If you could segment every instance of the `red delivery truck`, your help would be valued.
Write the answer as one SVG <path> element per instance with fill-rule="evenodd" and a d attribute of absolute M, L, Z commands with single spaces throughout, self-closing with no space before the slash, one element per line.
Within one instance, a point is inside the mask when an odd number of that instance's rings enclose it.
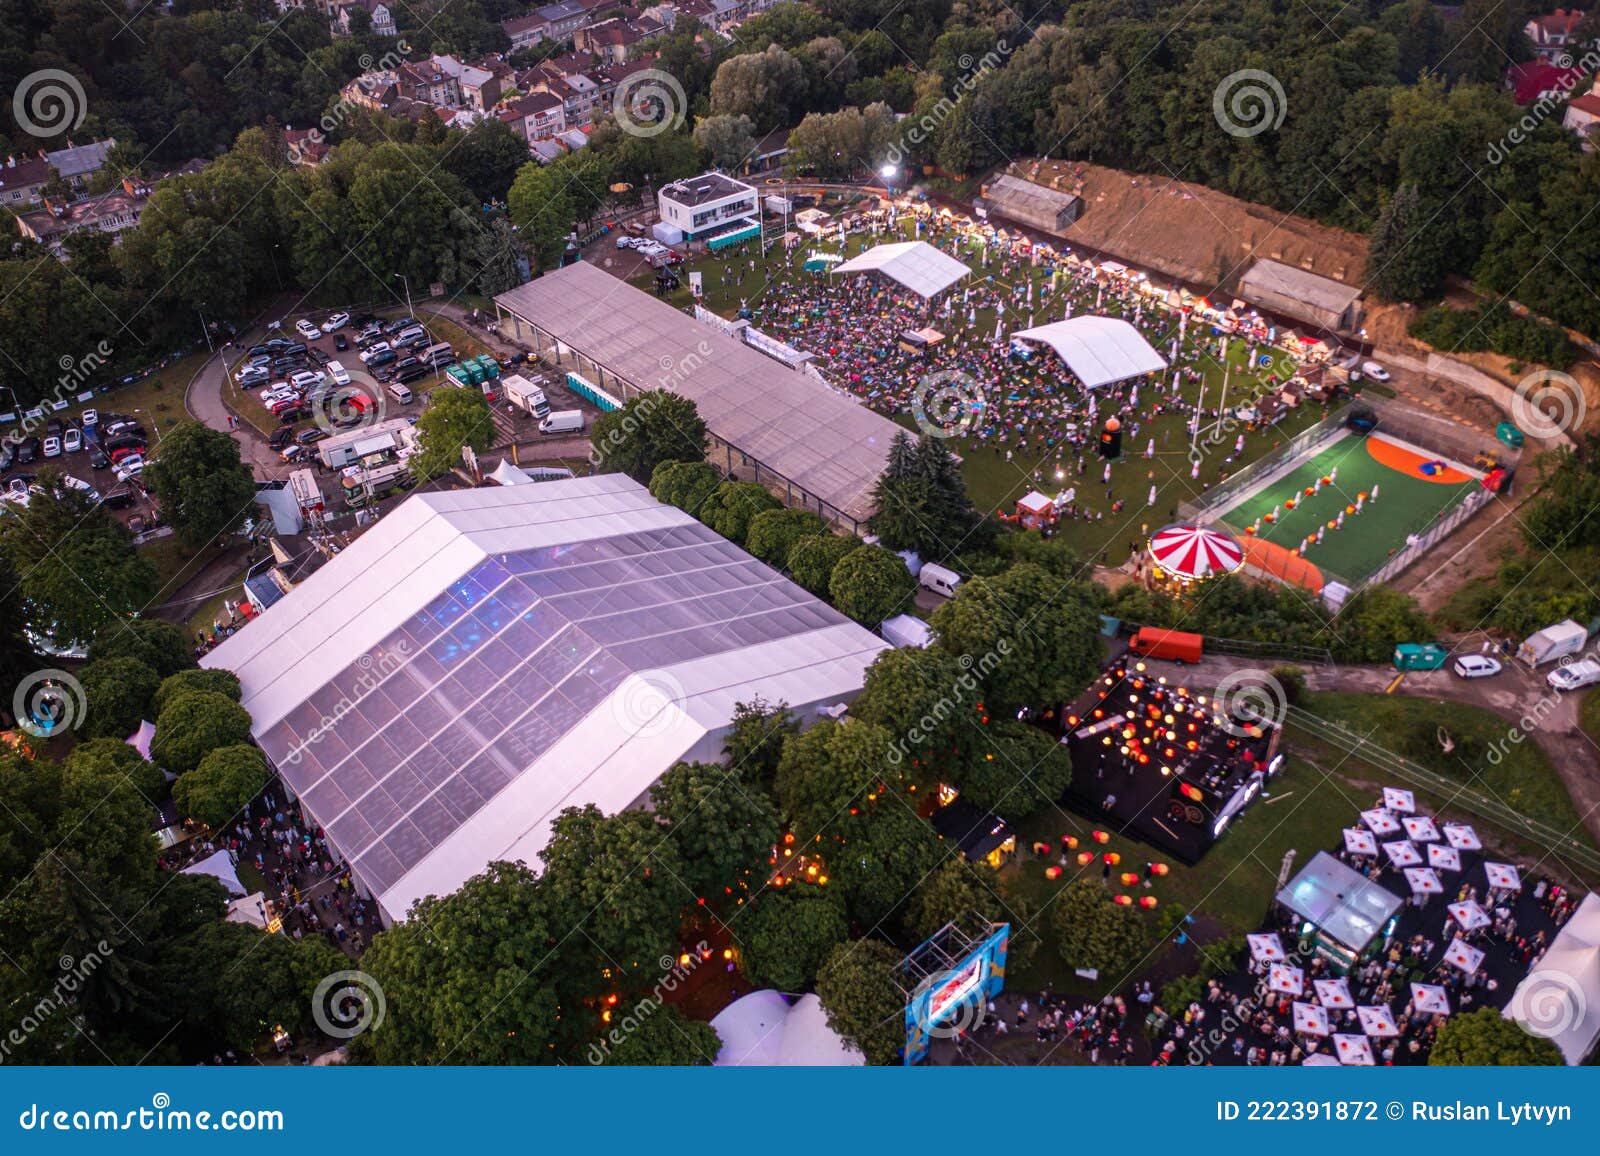
<path fill-rule="evenodd" d="M 1201 660 L 1203 648 L 1203 636 L 1198 634 L 1145 626 L 1135 634 L 1130 643 L 1130 650 L 1137 655 L 1186 663 L 1196 663 Z"/>

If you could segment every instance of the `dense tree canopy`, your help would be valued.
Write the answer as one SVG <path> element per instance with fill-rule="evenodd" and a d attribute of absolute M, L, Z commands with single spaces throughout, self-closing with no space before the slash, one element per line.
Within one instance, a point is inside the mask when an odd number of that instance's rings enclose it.
<path fill-rule="evenodd" d="M 1530 1034 L 1519 1024 L 1503 1017 L 1497 1008 L 1486 1007 L 1450 1017 L 1441 1028 L 1429 1056 L 1429 1065 L 1482 1067 L 1505 1066 L 1558 1066 L 1564 1063 L 1561 1053 L 1552 1040 Z"/>
<path fill-rule="evenodd" d="M 209 546 L 255 511 L 255 479 L 249 467 L 242 462 L 239 443 L 228 433 L 211 429 L 197 421 L 184 421 L 165 433 L 142 477 L 161 505 L 164 517 L 189 546 Z"/>
<path fill-rule="evenodd" d="M 487 450 L 494 438 L 494 427 L 488 404 L 480 389 L 468 387 L 445 386 L 432 389 L 430 403 L 416 423 L 421 449 L 410 458 L 411 469 L 420 478 L 433 478 L 463 464 L 462 451 L 466 445 L 478 452 Z"/>
<path fill-rule="evenodd" d="M 837 892 L 830 888 L 802 883 L 764 892 L 748 910 L 741 912 L 733 926 L 743 950 L 742 969 L 751 983 L 791 994 L 808 990 L 831 950 L 849 938 L 849 923 Z"/>
<path fill-rule="evenodd" d="M 192 690 L 171 700 L 155 721 L 156 731 L 151 746 L 152 757 L 159 766 L 179 776 L 195 769 L 207 755 L 218 748 L 248 743 L 251 721 L 248 712 L 230 697 L 210 691 Z"/>
<path fill-rule="evenodd" d="M 903 954 L 881 941 L 864 939 L 836 946 L 821 967 L 816 984 L 817 993 L 827 1015 L 829 1026 L 862 1052 L 870 1065 L 885 1065 L 893 1062 L 905 1042 L 905 995 L 896 975 Z"/>
<path fill-rule="evenodd" d="M 664 462 L 702 462 L 705 456 L 706 426 L 692 401 L 667 389 L 656 389 L 637 395 L 626 402 L 621 409 L 602 414 L 594 421 L 591 432 L 591 460 L 600 471 L 625 473 L 641 483 L 649 484 L 656 469 Z"/>
<path fill-rule="evenodd" d="M 655 812 L 676 845 L 682 865 L 683 881 L 698 897 L 713 902 L 735 893 L 757 890 L 779 830 L 775 803 L 761 786 L 752 768 L 685 762 L 666 771 L 650 791 Z"/>

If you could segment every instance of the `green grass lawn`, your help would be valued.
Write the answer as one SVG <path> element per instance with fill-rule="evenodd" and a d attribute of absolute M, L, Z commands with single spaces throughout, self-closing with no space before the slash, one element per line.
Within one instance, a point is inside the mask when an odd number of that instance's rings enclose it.
<path fill-rule="evenodd" d="M 1235 430 L 1203 443 L 1204 456 L 1199 481 L 1190 480 L 1189 436 L 1184 415 L 1164 414 L 1144 422 L 1137 437 L 1124 440 L 1124 458 L 1113 466 L 1110 499 L 1101 480 L 1102 463 L 1091 455 L 1081 476 L 1076 472 L 1077 449 L 1049 453 L 1036 443 L 1007 461 L 1004 450 L 976 439 L 954 438 L 949 445 L 963 460 L 963 473 L 974 502 L 982 511 L 1012 513 L 1016 499 L 1035 488 L 1052 495 L 1067 487 L 1077 488 L 1076 502 L 1100 519 L 1063 521 L 1057 534 L 1087 558 L 1104 553 L 1111 562 L 1122 562 L 1128 542 L 1175 519 L 1178 505 L 1218 481 L 1224 469 L 1232 473 L 1324 417 L 1322 406 L 1307 404 L 1287 412 L 1273 429 L 1247 433 L 1244 452 L 1234 455 Z M 748 307 L 756 325 L 781 340 L 797 339 L 775 315 L 764 315 L 769 295 L 781 286 L 828 277 L 801 269 L 805 254 L 818 250 L 852 256 L 873 245 L 915 237 L 909 218 L 895 232 L 876 237 L 853 235 L 842 246 L 836 235 L 803 244 L 790 255 L 778 247 L 758 256 L 753 246 L 732 255 L 699 255 L 685 267 L 704 275 L 702 305 L 727 318 Z M 1227 377 L 1229 409 L 1250 402 L 1266 388 L 1261 368 L 1248 366 L 1245 342 L 1232 340 L 1226 368 L 1213 357 L 1189 365 L 1203 369 L 1203 384 L 1184 382 L 1180 394 L 1195 403 L 1203 390 L 1207 407 L 1218 404 Z M 962 252 L 978 283 L 992 276 L 1007 286 L 1031 280 L 1038 295 L 1050 280 L 1044 267 L 1023 266 L 1001 279 L 998 259 L 986 268 L 974 249 Z M 970 330 L 987 336 L 996 330 L 995 312 L 980 309 Z M 670 304 L 687 309 L 694 303 L 684 276 L 683 287 L 667 295 Z M 966 317 L 953 315 L 947 320 L 935 317 L 931 323 L 950 334 L 966 327 Z M 1029 319 L 1014 306 L 1002 320 L 1005 330 L 1023 328 Z M 1100 312 L 1119 317 L 1125 306 L 1108 295 Z M 1037 372 L 1015 360 L 1008 367 L 1021 381 Z M 633 279 L 643 288 L 653 288 L 653 273 L 647 269 Z M 1188 337 L 1213 339 L 1204 325 L 1190 325 Z M 910 413 L 888 415 L 909 429 L 916 429 Z M 886 349 L 882 356 L 895 366 L 903 355 Z M 1155 440 L 1155 457 L 1145 459 L 1146 444 Z M 1060 316 L 1039 314 L 1033 319 L 1040 324 Z M 1159 307 L 1152 301 L 1143 305 L 1146 316 Z M 1152 484 L 1158 490 L 1153 505 L 1147 501 Z M 1125 503 L 1119 512 L 1111 510 L 1118 498 Z M 906 372 L 916 373 L 916 363 L 907 361 Z M 1127 318 L 1133 320 L 1133 306 L 1126 306 Z M 1035 358 L 1055 356 L 1041 351 Z"/>
<path fill-rule="evenodd" d="M 1325 542 L 1311 545 L 1305 555 L 1327 575 L 1355 581 L 1377 569 L 1404 544 L 1407 535 L 1421 530 L 1443 510 L 1457 503 L 1477 482 L 1440 483 L 1404 473 L 1377 461 L 1369 451 L 1369 440 L 1346 435 L 1305 460 L 1287 474 L 1223 512 L 1222 519 L 1239 533 L 1256 523 L 1256 537 L 1293 550 L 1324 526 Z M 1370 492 L 1378 485 L 1378 500 L 1363 503 L 1359 516 L 1347 514 L 1361 494 Z M 1335 481 L 1308 498 L 1303 492 L 1337 469 Z M 1327 531 L 1326 524 L 1346 512 L 1344 526 Z M 1286 501 L 1296 502 L 1294 510 L 1285 508 Z"/>
<path fill-rule="evenodd" d="M 1506 737 L 1511 725 L 1494 713 L 1467 704 L 1407 695 L 1379 695 L 1320 692 L 1307 695 L 1302 705 L 1312 713 L 1360 734 L 1369 734 L 1375 742 L 1461 784 L 1494 797 L 1516 811 L 1592 843 L 1559 775 L 1536 742 L 1507 743 Z M 1438 733 L 1441 726 L 1456 744 L 1450 755 L 1439 746 Z M 1500 752 L 1495 762 L 1487 756 L 1492 747 Z"/>

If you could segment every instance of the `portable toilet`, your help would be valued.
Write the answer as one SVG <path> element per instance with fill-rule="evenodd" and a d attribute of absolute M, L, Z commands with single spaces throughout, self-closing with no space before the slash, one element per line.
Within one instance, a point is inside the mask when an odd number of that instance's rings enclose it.
<path fill-rule="evenodd" d="M 1496 437 L 1504 444 L 1514 449 L 1519 449 L 1523 447 L 1526 436 L 1513 422 L 1503 421 L 1496 426 Z"/>
<path fill-rule="evenodd" d="M 469 359 L 464 365 L 471 386 L 481 386 L 486 379 L 486 375 L 482 367 L 473 359 Z"/>
<path fill-rule="evenodd" d="M 1448 659 L 1448 650 L 1435 643 L 1418 644 L 1412 643 L 1403 643 L 1396 646 L 1392 660 L 1394 667 L 1400 671 L 1428 671 L 1440 669 Z"/>
<path fill-rule="evenodd" d="M 446 374 L 453 384 L 462 387 L 470 387 L 473 383 L 469 372 L 463 363 L 457 363 L 448 367 Z"/>
<path fill-rule="evenodd" d="M 497 379 L 500 375 L 500 367 L 497 361 L 490 355 L 484 354 L 470 360 L 482 370 L 486 379 Z"/>

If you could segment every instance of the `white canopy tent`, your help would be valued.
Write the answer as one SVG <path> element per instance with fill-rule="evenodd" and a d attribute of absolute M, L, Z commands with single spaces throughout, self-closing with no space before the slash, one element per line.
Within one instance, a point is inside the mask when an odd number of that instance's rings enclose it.
<path fill-rule="evenodd" d="M 804 995 L 791 1005 L 783 994 L 770 989 L 750 993 L 727 1007 L 710 1022 L 723 1044 L 715 1062 L 717 1066 L 783 1066 L 808 1067 L 864 1065 L 864 1057 L 828 1026 L 825 1013 L 816 994 Z"/>
<path fill-rule="evenodd" d="M 1546 953 L 1517 988 L 1504 1014 L 1534 1033 L 1553 1040 L 1570 1067 L 1582 1064 L 1600 1040 L 1600 897 L 1593 893 L 1586 896 L 1553 940 Z"/>
<path fill-rule="evenodd" d="M 1344 1010 L 1355 1006 L 1347 982 L 1344 978 L 1313 981 L 1318 1001 L 1326 1008 Z"/>
<path fill-rule="evenodd" d="M 970 267 L 927 242 L 911 241 L 879 245 L 830 269 L 833 275 L 874 272 L 881 273 L 923 298 L 930 298 L 952 287 L 972 272 Z"/>
<path fill-rule="evenodd" d="M 199 860 L 183 869 L 182 873 L 193 875 L 208 875 L 219 880 L 232 896 L 246 896 L 246 890 L 239 878 L 232 858 L 227 850 L 219 850 L 204 859 Z"/>
<path fill-rule="evenodd" d="M 504 458 L 492 473 L 487 476 L 487 480 L 497 485 L 504 486 L 515 486 L 532 484 L 534 479 L 516 465 L 508 458 Z"/>
<path fill-rule="evenodd" d="M 1049 345 L 1087 388 L 1091 389 L 1166 369 L 1167 363 L 1132 324 L 1119 319 L 1086 314 L 1013 333 L 1013 338 Z"/>

